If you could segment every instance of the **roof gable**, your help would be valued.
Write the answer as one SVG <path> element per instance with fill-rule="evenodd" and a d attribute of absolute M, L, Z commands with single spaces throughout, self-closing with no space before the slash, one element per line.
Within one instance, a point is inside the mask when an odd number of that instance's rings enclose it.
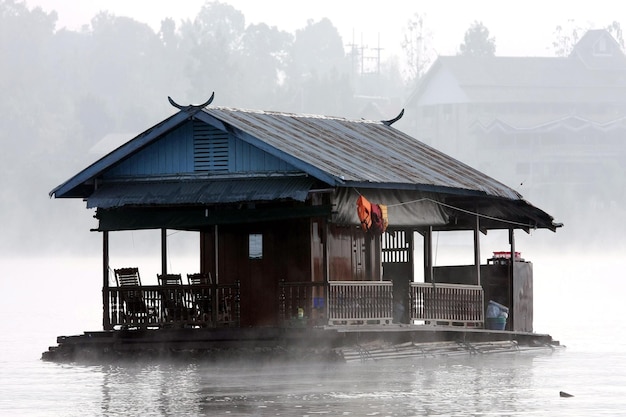
<path fill-rule="evenodd" d="M 124 179 L 162 179 L 175 176 L 245 175 L 265 174 L 279 172 L 288 173 L 298 172 L 298 169 L 286 162 L 228 133 L 223 125 L 219 125 L 221 129 L 189 116 L 186 112 L 181 111 L 144 132 L 108 154 L 51 191 L 50 194 L 60 198 L 86 197 L 97 181 L 112 181 Z"/>
<path fill-rule="evenodd" d="M 601 29 L 596 30 L 590 30 L 586 32 L 580 40 L 574 47 L 569 57 L 575 57 L 584 63 L 587 68 L 593 69 L 622 70 L 626 69 L 626 55 L 623 53 L 619 44 L 608 31 Z"/>
<path fill-rule="evenodd" d="M 423 91 L 416 99 L 416 105 L 430 105 L 448 103 L 463 103 L 469 101 L 468 96 L 459 83 L 459 79 L 450 70 L 447 66 L 440 66 L 435 70 L 430 78 L 428 83 L 424 83 Z"/>
<path fill-rule="evenodd" d="M 254 174 L 272 172 L 291 172 L 296 171 L 295 167 L 257 148 L 227 132 L 194 118 L 183 123 L 152 142 L 144 148 L 109 169 L 103 173 L 103 178 L 108 180 L 116 178 L 206 174 L 210 175 L 247 174 Z"/>

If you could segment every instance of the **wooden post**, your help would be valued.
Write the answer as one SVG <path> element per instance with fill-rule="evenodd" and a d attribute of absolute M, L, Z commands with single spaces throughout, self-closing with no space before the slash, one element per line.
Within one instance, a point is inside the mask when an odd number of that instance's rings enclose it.
<path fill-rule="evenodd" d="M 409 245 L 408 252 L 411 273 L 410 282 L 414 282 L 415 280 L 415 265 L 414 246 L 415 248 L 414 238 L 415 230 L 409 228 L 406 232 Z"/>
<path fill-rule="evenodd" d="M 218 232 L 219 234 L 218 224 L 214 225 L 214 258 L 215 274 L 214 272 L 215 280 L 215 284 L 219 284 L 219 237 Z"/>
<path fill-rule="evenodd" d="M 507 321 L 507 326 L 508 330 L 515 330 L 515 318 L 513 302 L 513 291 L 515 279 L 515 253 L 516 249 L 515 245 L 514 228 L 509 229 L 510 255 L 510 280 L 509 285 L 510 289 L 509 294 L 509 298 L 511 305 L 508 306 L 509 310 L 509 317 Z"/>
<path fill-rule="evenodd" d="M 325 219 L 323 229 L 323 243 L 322 241 L 323 249 L 322 247 L 323 253 L 322 255 L 323 259 L 323 278 L 324 284 L 323 288 L 324 308 L 324 316 L 325 324 L 329 324 L 329 314 L 330 310 L 329 303 L 329 296 L 330 294 L 329 287 L 329 228 L 328 221 Z"/>
<path fill-rule="evenodd" d="M 432 226 L 429 226 L 426 231 L 424 235 L 424 281 L 432 283 L 434 282 L 433 265 L 432 242 L 432 234 L 433 230 Z"/>
<path fill-rule="evenodd" d="M 481 285 L 480 262 L 480 241 L 479 237 L 480 231 L 480 219 L 478 215 L 476 217 L 476 222 L 474 230 L 474 259 L 476 270 L 476 282 L 479 287 Z"/>
<path fill-rule="evenodd" d="M 109 281 L 108 277 L 109 265 L 109 246 L 108 231 L 103 231 L 103 276 L 103 286 L 102 290 L 103 310 L 103 330 L 111 330 L 110 317 L 109 294 Z"/>
<path fill-rule="evenodd" d="M 164 227 L 161 230 L 161 274 L 164 274 L 163 275 L 167 274 L 167 231 Z"/>

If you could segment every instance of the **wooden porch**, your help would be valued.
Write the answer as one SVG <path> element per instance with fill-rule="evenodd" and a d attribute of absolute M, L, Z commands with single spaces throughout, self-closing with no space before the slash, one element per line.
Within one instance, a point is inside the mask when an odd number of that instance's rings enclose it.
<path fill-rule="evenodd" d="M 420 283 L 410 283 L 407 304 L 393 298 L 393 285 L 391 281 L 333 281 L 328 283 L 290 282 L 281 281 L 275 303 L 279 327 L 302 327 L 352 325 L 385 325 L 401 322 L 399 314 L 408 308 L 409 324 L 442 325 L 482 328 L 484 321 L 484 292 L 480 286 L 470 285 Z M 104 288 L 108 318 L 108 329 L 155 328 L 240 327 L 240 304 L 246 302 L 254 304 L 253 300 L 242 300 L 239 283 L 231 284 L 132 285 Z"/>

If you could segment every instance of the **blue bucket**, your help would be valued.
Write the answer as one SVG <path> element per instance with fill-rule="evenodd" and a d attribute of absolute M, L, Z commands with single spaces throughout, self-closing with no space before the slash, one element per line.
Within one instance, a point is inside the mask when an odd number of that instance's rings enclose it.
<path fill-rule="evenodd" d="M 486 321 L 486 328 L 490 330 L 505 330 L 506 324 L 506 318 L 502 317 L 497 317 L 495 318 L 487 318 Z"/>

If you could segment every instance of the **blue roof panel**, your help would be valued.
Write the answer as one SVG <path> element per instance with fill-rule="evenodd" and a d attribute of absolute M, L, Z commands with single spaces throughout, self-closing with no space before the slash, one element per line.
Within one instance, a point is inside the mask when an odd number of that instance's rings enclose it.
<path fill-rule="evenodd" d="M 246 202 L 258 202 L 280 200 L 287 200 L 304 201 L 315 179 L 307 177 L 284 177 L 282 178 L 267 178 L 214 180 L 171 181 L 155 182 L 151 181 L 114 183 L 107 183 L 95 191 L 87 200 L 87 208 L 101 208 L 105 209 L 117 207 L 137 205 L 145 206 L 154 205 L 203 205 Z"/>

